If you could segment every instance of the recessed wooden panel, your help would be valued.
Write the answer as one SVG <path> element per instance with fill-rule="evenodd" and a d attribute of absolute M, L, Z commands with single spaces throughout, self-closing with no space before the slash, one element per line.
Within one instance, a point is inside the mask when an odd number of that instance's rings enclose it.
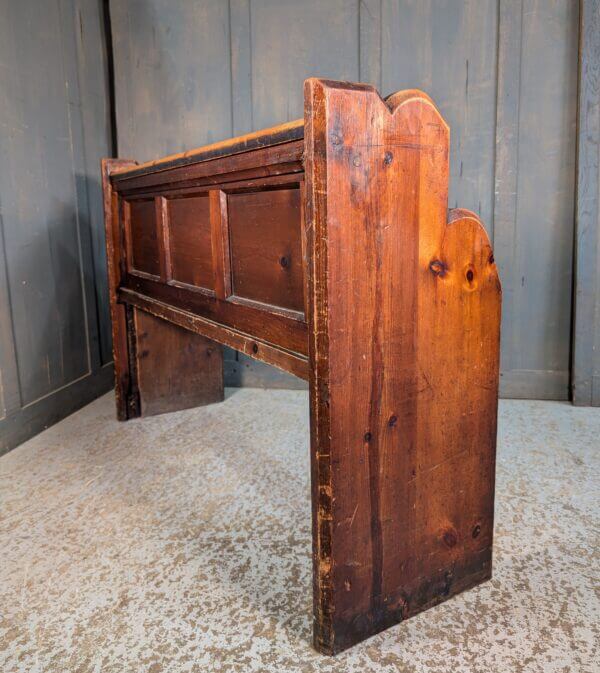
<path fill-rule="evenodd" d="M 228 207 L 233 295 L 297 311 L 304 311 L 303 290 L 300 189 L 294 188 L 232 194 L 228 198 Z"/>
<path fill-rule="evenodd" d="M 157 236 L 155 203 L 154 199 L 129 202 L 130 265 L 132 269 L 158 276 L 160 272 L 159 252 Z"/>
<path fill-rule="evenodd" d="M 168 219 L 169 245 L 171 265 L 171 275 L 173 280 L 208 289 L 214 289 L 215 284 L 212 263 L 211 230 L 209 210 L 209 199 L 207 195 L 173 199 L 168 200 Z"/>

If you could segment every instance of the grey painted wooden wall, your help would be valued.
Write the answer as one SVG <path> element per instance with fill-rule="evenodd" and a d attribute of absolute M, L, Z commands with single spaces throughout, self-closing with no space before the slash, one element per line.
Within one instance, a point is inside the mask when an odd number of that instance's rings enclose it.
<path fill-rule="evenodd" d="M 600 404 L 600 255 L 599 185 L 600 85 L 599 0 L 581 0 L 582 12 L 574 0 L 191 0 L 53 0 L 41 6 L 37 0 L 0 1 L 0 452 L 63 416 L 110 387 L 112 374 L 98 158 L 113 153 L 112 134 L 117 133 L 119 156 L 145 160 L 302 116 L 302 79 L 312 75 L 371 82 L 384 94 L 406 87 L 421 87 L 433 96 L 452 128 L 451 203 L 478 211 L 492 236 L 503 279 L 502 392 L 504 396 L 567 398 L 571 365 L 576 402 Z M 226 377 L 233 384 L 304 385 L 293 378 L 230 353 Z M 115 58 L 116 129 L 111 126 L 108 56 Z M 107 41 L 104 7 L 110 7 L 113 42 Z M 578 91 L 578 47 L 581 18 L 581 84 Z M 575 194 L 580 195 L 575 232 Z"/>
<path fill-rule="evenodd" d="M 583 0 L 581 8 L 579 109 L 578 140 L 578 174 L 575 253 L 576 282 L 572 386 L 574 404 L 600 406 L 600 0 Z"/>
<path fill-rule="evenodd" d="M 0 11 L 0 453 L 69 413 L 112 385 L 111 348 L 104 267 L 102 210 L 98 158 L 111 152 L 110 114 L 107 95 L 106 49 L 102 3 L 97 0 L 57 0 L 41 5 L 37 0 L 1 1 Z"/>
<path fill-rule="evenodd" d="M 408 87 L 422 88 L 434 98 L 451 127 L 451 203 L 477 211 L 484 220 L 495 246 L 504 288 L 502 347 L 502 395 L 509 396 L 566 399 L 569 393 L 574 231 L 579 3 L 568 0 L 241 0 L 111 0 L 116 78 L 117 125 L 120 156 L 143 160 L 302 116 L 302 80 L 311 75 L 370 82 L 384 94 Z M 237 366 L 252 380 L 265 376 L 264 369 L 242 360 Z"/>

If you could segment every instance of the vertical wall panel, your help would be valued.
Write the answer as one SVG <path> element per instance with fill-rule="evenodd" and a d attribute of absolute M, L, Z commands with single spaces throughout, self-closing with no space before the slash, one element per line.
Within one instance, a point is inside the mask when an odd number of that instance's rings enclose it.
<path fill-rule="evenodd" d="M 358 3 L 345 0 L 301 0 L 251 0 L 252 82 L 252 108 L 254 128 L 266 127 L 301 117 L 303 113 L 303 80 L 314 75 L 346 80 L 359 80 L 359 62 L 358 43 L 359 21 Z"/>
<path fill-rule="evenodd" d="M 578 162 L 576 244 L 575 316 L 572 385 L 573 400 L 575 404 L 600 406 L 600 0 L 581 0 L 580 36 Z"/>
<path fill-rule="evenodd" d="M 574 208 L 578 22 L 578 4 L 569 0 L 501 0 L 500 65 L 509 69 L 508 73 L 500 73 L 497 140 L 498 144 L 496 250 L 503 283 L 502 382 L 504 395 L 564 399 L 568 398 L 571 321 L 572 267 Z"/>
<path fill-rule="evenodd" d="M 107 150 L 108 130 L 99 120 L 108 107 L 83 104 L 79 82 L 83 55 L 102 73 L 104 65 L 102 3 L 91 0 L 59 0 L 46 4 L 42 13 L 38 2 L 27 0 L 0 5 L 0 154 L 3 168 L 0 172 L 0 205 L 2 217 L 2 249 L 0 307 L 0 360 L 3 395 L 4 418 L 0 422 L 0 451 L 6 449 L 104 391 L 111 378 L 110 367 L 102 369 L 98 330 L 97 281 L 91 242 L 101 224 L 101 211 L 91 212 L 90 175 L 97 175 L 99 155 Z M 85 128 L 93 127 L 95 137 L 86 153 Z M 79 44 L 85 26 L 94 25 L 95 32 Z M 86 106 L 87 122 L 83 120 L 82 108 Z M 103 88 L 98 86 L 98 95 L 101 99 Z"/>
<path fill-rule="evenodd" d="M 97 307 L 98 331 L 90 333 L 92 358 L 97 352 L 102 366 L 112 362 L 112 343 L 106 268 L 102 186 L 98 166 L 99 158 L 113 155 L 111 112 L 111 102 L 109 97 L 108 46 L 105 35 L 103 3 L 98 0 L 78 0 L 74 5 L 75 11 L 63 12 L 69 19 L 67 34 L 72 35 L 76 45 L 76 58 L 73 63 L 77 68 L 78 96 L 71 119 L 76 119 L 80 114 L 80 121 L 82 166 L 76 177 L 81 195 L 79 209 L 80 226 L 86 234 L 93 263 L 84 265 L 85 283 L 87 288 L 95 291 L 95 296 L 90 297 L 90 305 Z M 96 337 L 100 341 L 98 346 L 94 341 Z"/>
<path fill-rule="evenodd" d="M 232 134 L 231 71 L 229 22 L 229 3 L 224 0 L 113 0 L 110 5 L 114 55 L 116 111 L 119 156 L 141 161 L 223 139 Z"/>
<path fill-rule="evenodd" d="M 26 405 L 89 372 L 85 298 L 80 277 L 81 263 L 76 207 L 76 177 L 73 170 L 73 137 L 71 131 L 68 93 L 65 89 L 65 58 L 72 58 L 72 54 L 65 55 L 60 12 L 54 11 L 42 18 L 35 2 L 18 2 L 5 4 L 4 34 L 0 44 L 2 62 L 10 65 L 2 70 L 2 116 L 7 126 L 1 137 L 3 165 L 0 181 L 3 212 L 5 249 L 22 401 Z M 23 40 L 22 36 L 31 25 L 38 27 L 36 40 Z M 43 101 L 44 115 L 38 110 Z"/>
<path fill-rule="evenodd" d="M 423 88 L 433 99 L 451 128 L 450 183 L 450 205 L 471 209 L 480 215 L 490 234 L 493 230 L 493 198 L 494 148 L 495 144 L 497 4 L 496 0 L 432 0 L 407 1 L 385 0 L 383 4 L 382 25 L 382 86 L 385 93 L 405 88 Z"/>

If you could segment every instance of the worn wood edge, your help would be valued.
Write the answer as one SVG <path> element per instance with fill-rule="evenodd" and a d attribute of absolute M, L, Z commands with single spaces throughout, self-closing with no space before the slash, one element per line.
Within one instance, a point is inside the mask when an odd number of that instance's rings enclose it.
<path fill-rule="evenodd" d="M 449 134 L 449 126 L 431 97 L 426 93 L 418 89 L 408 89 L 395 92 L 389 95 L 384 98 L 375 87 L 369 84 L 340 81 L 317 78 L 310 78 L 306 80 L 305 85 L 311 86 L 313 85 L 308 83 L 318 83 L 331 89 L 342 89 L 354 92 L 362 92 L 374 95 L 392 116 L 399 110 L 407 104 L 417 102 L 431 107 L 439 119 L 443 126 L 445 131 Z M 307 134 L 305 129 L 305 140 Z M 306 126 L 306 118 L 304 124 Z"/>
<path fill-rule="evenodd" d="M 431 97 L 426 93 L 418 89 L 409 89 L 396 92 L 386 97 L 383 101 L 390 111 L 394 114 L 403 107 L 409 104 L 417 102 L 424 104 L 430 107 L 434 110 L 446 133 L 450 136 L 450 130 L 449 126 Z M 377 91 L 373 88 L 373 92 L 379 95 Z"/>
<path fill-rule="evenodd" d="M 227 194 L 250 189 L 257 189 L 289 185 L 297 185 L 302 182 L 304 171 L 302 164 L 298 163 L 294 165 L 287 163 L 285 172 L 272 175 L 253 175 L 252 177 L 240 178 L 236 171 L 206 178 L 194 178 L 189 180 L 169 182 L 165 180 L 161 185 L 142 188 L 133 188 L 129 187 L 121 189 L 118 182 L 116 186 L 120 196 L 127 199 L 131 198 L 140 199 L 161 195 L 170 198 L 182 198 L 208 192 L 210 190 L 221 190 Z M 169 177 L 167 172 L 164 177 Z M 250 169 L 243 172 L 251 172 Z"/>
<path fill-rule="evenodd" d="M 491 256 L 488 261 L 495 281 L 498 294 L 498 302 L 501 307 L 502 301 L 502 286 L 496 261 L 493 252 L 493 246 L 487 231 L 480 218 L 475 212 L 462 208 L 453 208 L 448 211 L 448 214 L 446 226 L 460 227 L 462 223 L 465 223 L 470 221 L 475 223 L 476 229 L 482 245 L 490 248 L 491 252 Z"/>
<path fill-rule="evenodd" d="M 256 360 L 264 362 L 303 379 L 308 379 L 308 359 L 300 354 L 280 348 L 270 343 L 198 315 L 188 312 L 139 293 L 127 288 L 121 288 L 118 295 L 123 301 L 160 318 L 165 319 L 193 332 L 200 334 L 221 344 L 235 349 Z"/>
<path fill-rule="evenodd" d="M 353 623 L 344 624 L 341 630 L 346 633 L 345 639 L 335 638 L 333 646 L 328 652 L 322 650 L 324 654 L 336 655 L 356 645 L 358 641 L 362 641 L 418 615 L 423 612 L 452 598 L 467 590 L 478 586 L 491 579 L 492 575 L 492 547 L 487 547 L 480 552 L 475 562 L 446 566 L 439 569 L 434 578 L 421 578 L 421 583 L 414 592 L 422 599 L 417 603 L 413 603 L 408 611 L 405 610 L 402 596 L 392 597 L 392 601 L 398 599 L 398 603 L 402 606 L 396 613 L 389 613 L 382 619 L 371 619 L 372 627 L 365 631 L 353 632 Z M 456 573 L 462 577 L 452 583 L 448 582 L 448 573 Z"/>
<path fill-rule="evenodd" d="M 301 118 L 293 121 L 245 135 L 235 137 L 208 145 L 139 164 L 135 168 L 114 170 L 112 174 L 119 177 L 119 179 L 132 178 L 149 173 L 153 173 L 224 157 L 251 151 L 257 149 L 286 143 L 302 139 L 304 135 L 304 122 Z"/>
<path fill-rule="evenodd" d="M 325 87 L 344 90 L 373 93 L 392 116 L 406 105 L 415 103 L 430 106 L 450 137 L 449 126 L 430 97 L 418 90 L 399 91 L 384 100 L 373 86 L 312 78 L 305 81 L 305 157 L 306 184 L 310 189 L 306 201 L 306 227 L 312 253 L 310 257 L 309 282 L 310 288 L 309 336 L 311 411 L 311 446 L 321 446 L 321 436 L 328 438 L 329 428 L 323 429 L 319 411 L 322 404 L 328 405 L 326 385 L 328 374 L 327 358 L 319 358 L 318 353 L 326 352 L 328 340 L 327 315 L 327 260 L 313 244 L 316 228 L 326 227 L 327 213 L 327 141 L 324 128 L 316 128 L 315 117 L 324 111 Z M 337 632 L 340 623 L 332 623 L 335 610 L 331 573 L 332 561 L 330 554 L 333 526 L 331 468 L 323 463 L 329 460 L 329 451 L 326 447 L 324 456 L 311 452 L 313 523 L 313 561 L 314 647 L 323 654 L 334 655 L 364 639 L 484 581 L 491 577 L 491 547 L 481 551 L 489 554 L 489 562 L 478 568 L 479 561 L 445 592 L 434 593 L 421 604 L 412 604 L 410 614 L 373 615 L 372 625 L 367 631 L 352 634 L 352 624 L 342 625 L 347 634 L 341 637 Z M 473 221 L 482 245 L 492 247 L 486 230 L 477 214 L 467 209 L 448 209 L 446 227 L 460 227 Z M 498 270 L 492 253 L 489 263 L 498 293 L 498 307 L 500 311 L 502 295 Z M 315 280 L 319 277 L 324 280 L 319 289 Z M 499 348 L 496 368 L 499 372 Z M 314 215 L 317 210 L 320 220 Z"/>
<path fill-rule="evenodd" d="M 305 117 L 305 195 L 305 230 L 308 264 L 308 282 L 309 376 L 310 404 L 312 524 L 313 586 L 313 643 L 316 650 L 331 655 L 334 651 L 332 623 L 332 591 L 330 542 L 332 535 L 333 519 L 331 513 L 331 473 L 328 449 L 321 455 L 314 447 L 329 446 L 326 440 L 329 434 L 328 415 L 321 413 L 323 406 L 327 404 L 327 382 L 329 378 L 329 366 L 328 359 L 318 354 L 328 352 L 329 346 L 327 289 L 325 283 L 318 283 L 319 278 L 327 278 L 327 253 L 314 244 L 326 223 L 327 203 L 326 192 L 326 142 L 324 128 L 316 128 L 316 120 L 324 112 L 324 83 L 320 80 L 311 77 L 304 83 Z"/>
<path fill-rule="evenodd" d="M 106 257 L 109 297 L 109 307 L 111 320 L 112 350 L 114 367 L 115 395 L 117 418 L 123 421 L 129 419 L 128 402 L 123 392 L 124 385 L 129 383 L 130 375 L 127 355 L 128 347 L 126 311 L 124 307 L 118 305 L 117 294 L 122 271 L 121 267 L 121 240 L 116 234 L 118 222 L 118 207 L 115 203 L 115 193 L 111 184 L 110 177 L 117 167 L 135 165 L 136 161 L 114 158 L 102 158 L 101 163 L 105 231 L 106 243 Z"/>

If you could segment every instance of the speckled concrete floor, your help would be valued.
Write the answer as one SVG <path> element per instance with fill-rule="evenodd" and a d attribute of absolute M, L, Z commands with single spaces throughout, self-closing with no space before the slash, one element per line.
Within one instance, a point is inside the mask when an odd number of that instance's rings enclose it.
<path fill-rule="evenodd" d="M 8 672 L 126 671 L 365 672 L 586 672 L 599 670 L 598 625 L 600 618 L 598 591 L 600 410 L 574 408 L 565 403 L 510 401 L 501 402 L 494 580 L 381 634 L 333 659 L 320 656 L 310 647 L 310 508 L 309 503 L 307 397 L 304 391 L 266 391 L 245 389 L 231 391 L 223 404 L 122 424 L 114 420 L 112 395 L 104 397 L 0 459 L 0 671 Z"/>

